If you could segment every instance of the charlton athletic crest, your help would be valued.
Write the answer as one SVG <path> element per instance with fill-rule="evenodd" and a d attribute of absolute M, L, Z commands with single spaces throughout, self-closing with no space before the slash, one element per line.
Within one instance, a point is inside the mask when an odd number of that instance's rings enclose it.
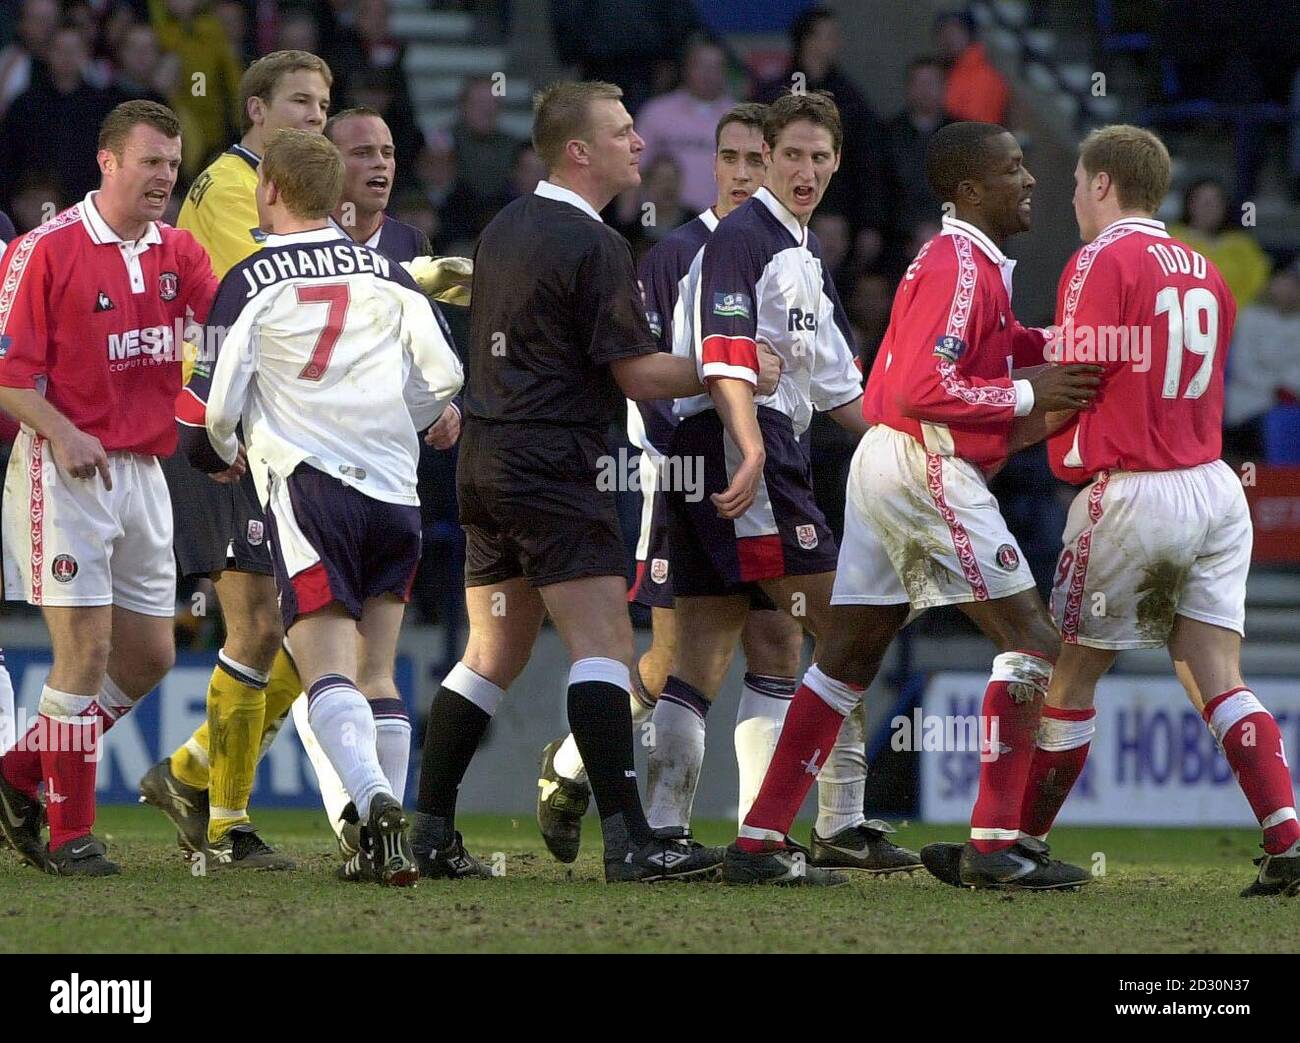
<path fill-rule="evenodd" d="M 814 549 L 818 546 L 819 540 L 814 524 L 801 524 L 796 527 L 796 533 L 799 544 L 802 549 L 809 550 Z"/>
<path fill-rule="evenodd" d="M 264 524 L 261 520 L 249 519 L 247 527 L 247 541 L 252 546 L 258 546 L 262 545 L 264 538 Z"/>
<path fill-rule="evenodd" d="M 170 302 L 178 296 L 179 280 L 177 273 L 168 271 L 161 273 L 159 279 L 160 297 L 164 301 Z"/>
<path fill-rule="evenodd" d="M 78 565 L 76 560 L 72 555 L 60 554 L 54 558 L 51 564 L 51 572 L 55 581 L 66 584 L 76 577 L 78 570 Z"/>
<path fill-rule="evenodd" d="M 1019 559 L 1016 549 L 1011 544 L 1005 544 L 998 548 L 996 557 L 999 564 L 1002 568 L 1008 571 L 1013 571 L 1018 567 Z"/>
<path fill-rule="evenodd" d="M 653 582 L 657 584 L 661 584 L 665 582 L 668 576 L 669 568 L 669 564 L 667 560 L 662 558 L 654 558 L 651 563 L 650 575 Z"/>

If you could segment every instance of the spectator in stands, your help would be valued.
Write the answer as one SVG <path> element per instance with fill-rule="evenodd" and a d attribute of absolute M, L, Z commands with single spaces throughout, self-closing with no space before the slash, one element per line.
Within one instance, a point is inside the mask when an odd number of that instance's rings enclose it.
<path fill-rule="evenodd" d="M 188 179 L 198 174 L 213 155 L 225 149 L 238 135 L 236 130 L 241 124 L 239 84 L 242 73 L 221 22 L 211 13 L 205 0 L 150 0 L 151 20 L 162 49 L 179 57 L 181 72 L 177 86 L 171 95 L 171 106 L 181 119 L 183 130 L 183 175 Z M 201 83 L 203 91 L 193 89 Z"/>
<path fill-rule="evenodd" d="M 678 61 L 691 35 L 703 28 L 692 4 L 678 0 L 551 0 L 551 24 L 556 53 L 562 62 L 579 66 L 579 79 L 608 81 L 619 85 L 623 91 L 623 101 L 628 111 L 636 117 L 642 104 L 651 96 L 659 67 Z"/>
<path fill-rule="evenodd" d="M 1243 309 L 1255 301 L 1266 286 L 1272 266 L 1269 259 L 1250 232 L 1233 221 L 1227 191 L 1222 182 L 1211 176 L 1191 182 L 1184 192 L 1181 221 L 1169 229 L 1171 235 L 1185 242 L 1215 263 L 1232 293 L 1239 309 Z"/>
<path fill-rule="evenodd" d="M 948 70 L 943 106 L 953 119 L 1005 124 L 1010 92 L 1005 78 L 989 61 L 983 44 L 977 41 L 973 19 L 966 12 L 952 12 L 938 16 L 935 23 L 935 42 L 938 53 Z"/>
<path fill-rule="evenodd" d="M 889 278 L 879 274 L 864 274 L 855 279 L 850 293 L 844 299 L 845 308 L 853 328 L 864 373 L 869 373 L 887 328 L 892 304 L 892 292 Z"/>
<path fill-rule="evenodd" d="M 213 14 L 221 22 L 226 38 L 237 61 L 241 67 L 246 67 L 259 56 L 250 32 L 250 13 L 242 0 L 217 0 L 213 8 Z"/>
<path fill-rule="evenodd" d="M 458 175 L 457 159 L 449 135 L 439 132 L 421 151 L 415 167 L 418 189 L 437 216 L 436 234 L 429 235 L 440 255 L 449 252 L 466 253 L 466 244 L 472 243 L 491 215 L 482 211 L 482 204 L 473 193 L 469 192 Z"/>
<path fill-rule="evenodd" d="M 23 177 L 12 195 L 10 210 L 17 234 L 24 234 L 48 220 L 68 205 L 69 201 L 63 194 L 57 182 L 49 175 L 35 170 Z"/>
<path fill-rule="evenodd" d="M 277 36 L 277 50 L 300 50 L 315 54 L 320 53 L 320 31 L 316 16 L 310 11 L 304 8 L 291 8 L 281 14 Z"/>
<path fill-rule="evenodd" d="M 43 172 L 55 181 L 63 198 L 77 200 L 99 185 L 100 177 L 95 150 L 100 124 L 114 105 L 113 95 L 86 82 L 83 73 L 89 57 L 82 37 L 77 29 L 67 24 L 53 33 L 46 57 L 49 70 L 49 84 L 39 82 L 13 100 L 0 124 L 0 206 L 10 202 L 20 180 L 26 173 Z"/>
<path fill-rule="evenodd" d="M 824 195 L 817 213 L 837 213 L 847 217 L 855 239 L 854 254 L 860 264 L 873 267 L 881 259 L 892 203 L 886 168 L 881 123 L 865 96 L 836 63 L 842 46 L 842 33 L 836 14 L 826 7 L 814 6 L 796 17 L 790 27 L 791 63 L 783 77 L 759 86 L 754 99 L 769 104 L 797 83 L 805 90 L 828 90 L 834 97 L 844 127 L 841 166 Z"/>
<path fill-rule="evenodd" d="M 414 171 L 415 161 L 424 147 L 424 137 L 417 125 L 410 107 L 404 76 L 400 68 L 366 68 L 348 75 L 346 89 L 340 93 L 337 77 L 331 95 L 342 100 L 331 103 L 333 108 L 362 106 L 372 108 L 380 113 L 391 129 L 396 153 L 396 181 L 399 189 L 410 187 L 415 181 Z"/>
<path fill-rule="evenodd" d="M 43 62 L 48 46 L 60 21 L 60 7 L 57 0 L 24 0 L 18 22 L 16 39 L 0 52 L 0 116 L 18 95 L 38 84 L 48 84 L 48 73 Z"/>
<path fill-rule="evenodd" d="M 1240 311 L 1234 332 L 1228 366 L 1224 422 L 1226 450 L 1245 457 L 1257 455 L 1260 445 L 1259 419 L 1275 405 L 1300 403 L 1300 268 L 1294 265 L 1273 273 L 1264 299 Z"/>
<path fill-rule="evenodd" d="M 116 61 L 109 87 L 117 96 L 117 102 L 137 99 L 148 100 L 163 104 L 176 91 L 180 70 L 179 58 L 174 54 L 162 55 L 156 34 L 149 24 L 134 23 L 124 30 L 116 50 Z"/>
<path fill-rule="evenodd" d="M 498 208 L 508 200 L 512 165 L 519 142 L 499 128 L 500 103 L 493 79 L 478 76 L 468 78 L 462 85 L 459 101 L 459 117 L 451 132 L 459 177 L 482 200 L 493 204 Z"/>
<path fill-rule="evenodd" d="M 924 56 L 915 59 L 908 65 L 904 108 L 886 123 L 884 129 L 885 148 L 895 208 L 891 229 L 901 249 L 916 225 L 923 222 L 932 223 L 939 218 L 941 203 L 930 188 L 925 173 L 925 150 L 931 135 L 952 119 L 944 109 L 945 73 L 943 64 L 936 58 Z M 910 262 L 910 255 L 903 264 Z"/>
<path fill-rule="evenodd" d="M 681 197 L 683 178 L 680 165 L 670 153 L 662 152 L 647 165 L 642 164 L 642 179 L 638 194 L 638 202 L 632 219 L 622 230 L 632 245 L 634 256 L 638 263 L 643 253 L 682 224 L 694 217 L 698 211 L 685 206 Z"/>
<path fill-rule="evenodd" d="M 815 213 L 809 224 L 810 231 L 817 237 L 823 269 L 829 272 L 836 287 L 842 297 L 849 288 L 849 269 L 852 265 L 851 253 L 853 242 L 847 218 L 842 213 Z"/>
<path fill-rule="evenodd" d="M 699 37 L 691 42 L 683 58 L 681 87 L 648 101 L 636 115 L 636 131 L 646 143 L 641 162 L 646 169 L 659 155 L 670 154 L 681 172 L 683 203 L 697 213 L 714 203 L 717 191 L 713 175 L 716 127 L 719 119 L 736 104 L 726 91 L 725 56 L 719 45 Z"/>
<path fill-rule="evenodd" d="M 512 166 L 511 199 L 532 194 L 540 180 L 546 178 L 546 168 L 530 142 L 525 142 L 517 149 Z"/>

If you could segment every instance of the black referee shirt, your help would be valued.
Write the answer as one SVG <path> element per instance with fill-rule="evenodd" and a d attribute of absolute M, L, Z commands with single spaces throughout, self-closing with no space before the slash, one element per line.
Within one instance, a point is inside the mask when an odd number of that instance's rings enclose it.
<path fill-rule="evenodd" d="M 649 328 L 629 246 L 620 234 L 602 222 L 593 209 L 575 193 L 543 180 L 534 193 L 512 201 L 493 218 L 480 237 L 475 256 L 465 403 L 469 419 L 494 424 L 554 424 L 602 432 L 623 413 L 624 397 L 607 366 L 611 361 L 658 351 Z"/>

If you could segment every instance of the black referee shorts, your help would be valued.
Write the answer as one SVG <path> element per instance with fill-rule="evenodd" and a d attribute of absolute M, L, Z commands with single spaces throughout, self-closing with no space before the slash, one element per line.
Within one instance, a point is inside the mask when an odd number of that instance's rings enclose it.
<path fill-rule="evenodd" d="M 174 548 L 179 577 L 207 575 L 231 568 L 244 572 L 271 575 L 273 570 L 264 517 L 251 475 L 247 472 L 239 483 L 232 485 L 218 483 L 190 465 L 183 452 L 161 461 L 171 499 L 174 523 Z"/>
<path fill-rule="evenodd" d="M 602 491 L 598 485 L 602 458 L 610 454 L 603 434 L 539 424 L 486 424 L 468 419 L 461 439 L 457 470 L 458 515 L 466 534 L 465 586 L 485 586 L 524 576 L 534 588 L 584 577 L 628 574 L 628 562 L 613 491 Z"/>

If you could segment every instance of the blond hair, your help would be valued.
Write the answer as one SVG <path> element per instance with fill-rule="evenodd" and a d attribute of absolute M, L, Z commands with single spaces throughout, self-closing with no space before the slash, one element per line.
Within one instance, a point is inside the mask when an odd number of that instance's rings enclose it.
<path fill-rule="evenodd" d="M 1090 179 L 1102 171 L 1108 174 L 1115 189 L 1121 209 L 1153 213 L 1157 211 L 1169 190 L 1171 179 L 1171 160 L 1166 146 L 1154 133 L 1134 125 L 1116 124 L 1092 131 L 1080 145 L 1079 157 L 1085 172 Z"/>
<path fill-rule="evenodd" d="M 617 85 L 601 81 L 558 82 L 537 93 L 534 98 L 534 121 L 532 135 L 533 146 L 550 173 L 557 167 L 570 140 L 585 138 L 591 131 L 591 103 L 598 100 L 620 100 L 624 93 Z"/>
<path fill-rule="evenodd" d="M 343 159 L 336 146 L 324 136 L 297 129 L 281 129 L 272 134 L 265 148 L 260 170 L 267 183 L 275 185 L 286 208 L 296 217 L 309 219 L 322 218 L 334 211 L 341 197 L 344 178 Z"/>
<path fill-rule="evenodd" d="M 255 96 L 269 106 L 281 78 L 286 75 L 301 70 L 319 72 L 328 87 L 332 87 L 333 77 L 328 64 L 319 56 L 300 50 L 283 50 L 270 53 L 257 60 L 245 71 L 240 81 L 241 133 L 247 133 L 254 125 L 248 111 L 248 101 Z"/>

